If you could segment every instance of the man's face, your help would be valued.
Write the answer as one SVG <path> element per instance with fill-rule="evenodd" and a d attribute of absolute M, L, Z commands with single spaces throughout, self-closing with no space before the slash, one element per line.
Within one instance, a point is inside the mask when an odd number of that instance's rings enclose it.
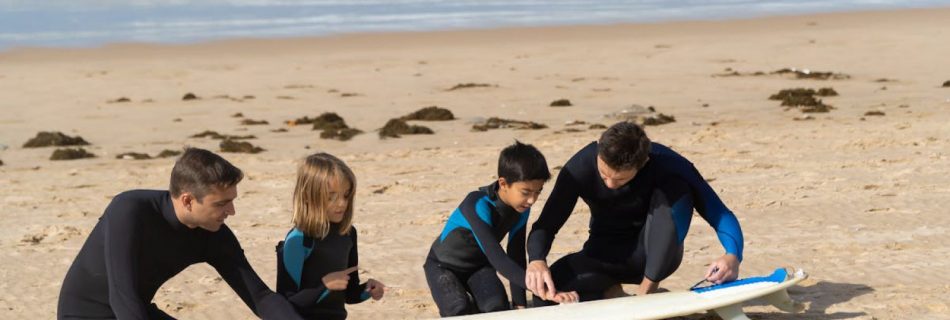
<path fill-rule="evenodd" d="M 529 209 L 537 200 L 543 188 L 545 180 L 535 180 L 521 181 L 513 183 L 507 183 L 503 178 L 499 178 L 499 196 L 503 202 L 514 208 L 517 212 L 522 213 Z"/>
<path fill-rule="evenodd" d="M 637 169 L 621 170 L 615 170 L 608 166 L 598 155 L 597 160 L 597 167 L 601 178 L 609 189 L 616 189 L 626 184 L 634 178 L 637 172 Z"/>
<path fill-rule="evenodd" d="M 227 217 L 236 214 L 233 201 L 237 196 L 237 189 L 235 185 L 227 188 L 219 187 L 212 187 L 209 193 L 206 194 L 201 201 L 194 200 L 190 201 L 190 211 L 191 223 L 206 230 L 214 232 L 220 229 Z"/>

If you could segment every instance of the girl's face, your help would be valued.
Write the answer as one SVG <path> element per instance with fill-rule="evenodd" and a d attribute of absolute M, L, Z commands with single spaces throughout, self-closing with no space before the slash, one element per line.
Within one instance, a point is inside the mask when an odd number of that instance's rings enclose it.
<path fill-rule="evenodd" d="M 351 196 L 349 193 L 350 185 L 347 181 L 333 181 L 329 184 L 328 195 L 328 205 L 327 212 L 330 222 L 335 223 L 339 223 L 344 219 Z"/>

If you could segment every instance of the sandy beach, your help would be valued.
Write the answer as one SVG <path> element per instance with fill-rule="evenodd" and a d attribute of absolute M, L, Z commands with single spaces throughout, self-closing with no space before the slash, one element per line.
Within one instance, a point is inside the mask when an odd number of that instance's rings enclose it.
<path fill-rule="evenodd" d="M 255 135 L 247 141 L 266 150 L 256 154 L 222 153 L 247 174 L 236 202 L 237 215 L 228 219 L 255 270 L 273 289 L 276 265 L 274 247 L 288 229 L 296 160 L 321 150 L 342 157 L 354 170 L 358 180 L 355 226 L 359 229 L 361 278 L 376 278 L 391 286 L 384 300 L 348 306 L 351 319 L 412 319 L 438 316 L 421 269 L 428 248 L 452 210 L 468 192 L 495 179 L 498 151 L 516 139 L 536 146 L 546 155 L 553 174 L 579 149 L 600 136 L 592 124 L 609 125 L 645 107 L 675 118 L 675 122 L 645 127 L 652 140 L 668 145 L 691 160 L 740 219 L 746 240 L 742 276 L 763 275 L 782 265 L 804 268 L 811 277 L 789 293 L 808 307 L 804 314 L 790 315 L 757 301 L 745 308 L 753 319 L 950 319 L 950 184 L 950 83 L 950 9 L 844 13 L 718 21 L 348 35 L 314 38 L 232 40 L 183 45 L 118 44 L 89 49 L 19 48 L 0 54 L 0 319 L 54 319 L 57 299 L 65 272 L 113 195 L 129 189 L 166 189 L 174 157 L 145 160 L 115 159 L 125 152 L 156 153 L 192 146 L 218 151 L 220 140 L 189 137 L 209 129 L 226 135 Z M 195 265 L 164 285 L 153 301 L 168 313 L 184 319 L 242 319 L 255 317 L 209 265 Z M 661 287 L 682 291 L 701 278 L 707 264 L 723 253 L 713 230 L 696 214 L 687 238 L 683 264 Z M 430 128 L 435 134 L 381 139 L 377 131 L 387 122 L 429 105 L 452 110 L 456 121 L 409 121 Z M 55 147 L 22 148 L 39 131 L 56 131 L 85 139 L 94 158 L 51 162 Z M 365 132 L 347 141 L 324 139 L 308 125 L 288 125 L 286 121 L 335 111 L 351 127 Z M 554 243 L 550 260 L 580 249 L 586 236 L 589 208 L 580 203 Z M 808 113 L 768 97 L 789 88 L 832 88 L 838 95 L 818 97 L 831 111 Z M 491 117 L 545 123 L 547 129 L 472 131 L 472 125 Z M 552 180 L 531 213 L 534 221 L 554 184 Z M 569 99 L 571 107 L 550 107 L 557 99 Z M 806 73 L 774 73 L 783 68 L 808 69 Z M 242 125 L 247 119 L 267 121 L 261 125 Z M 487 85 L 451 90 L 457 84 Z M 815 72 L 831 72 L 826 80 L 815 76 Z M 185 93 L 193 93 L 198 99 L 183 101 Z"/>

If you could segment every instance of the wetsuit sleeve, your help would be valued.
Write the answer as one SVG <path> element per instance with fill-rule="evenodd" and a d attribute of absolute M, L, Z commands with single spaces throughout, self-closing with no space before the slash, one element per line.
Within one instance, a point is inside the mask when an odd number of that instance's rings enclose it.
<path fill-rule="evenodd" d="M 315 287 L 302 290 L 298 292 L 287 295 L 287 300 L 299 308 L 308 308 L 313 306 L 320 302 L 329 294 L 329 290 L 325 287 L 322 282 L 319 285 Z"/>
<path fill-rule="evenodd" d="M 291 304 L 282 296 L 271 291 L 255 272 L 249 263 L 237 239 L 228 227 L 223 226 L 211 240 L 213 244 L 209 246 L 209 256 L 208 263 L 214 267 L 221 276 L 255 314 L 264 319 L 302 319 L 296 312 Z"/>
<path fill-rule="evenodd" d="M 525 249 L 526 233 L 524 223 L 519 223 L 520 227 L 515 230 L 512 230 L 509 234 L 507 248 L 508 257 L 517 264 L 520 270 L 526 270 L 526 254 Z M 514 285 L 510 285 L 510 288 L 513 306 L 527 306 L 526 293 L 524 288 Z M 523 214 L 523 220 L 527 219 L 528 214 Z"/>
<path fill-rule="evenodd" d="M 478 216 L 477 206 L 479 201 L 484 195 L 479 192 L 471 192 L 463 201 L 459 208 L 464 218 L 469 224 L 477 242 L 488 259 L 490 264 L 507 279 L 512 286 L 517 286 L 523 289 L 527 287 L 524 282 L 525 276 L 525 268 L 519 265 L 507 256 L 499 243 L 495 239 L 489 225 Z M 489 210 L 486 205 L 483 210 Z"/>
<path fill-rule="evenodd" d="M 692 174 L 687 179 L 696 191 L 698 193 L 696 201 L 697 211 L 704 220 L 716 231 L 718 239 L 724 248 L 727 254 L 732 254 L 736 256 L 740 262 L 743 258 L 743 244 L 744 240 L 741 228 L 737 218 L 732 211 L 728 209 L 709 184 L 703 178 L 696 168 L 692 166 L 691 170 Z"/>
<path fill-rule="evenodd" d="M 138 270 L 139 266 L 137 255 L 142 240 L 138 236 L 142 234 L 137 218 L 135 204 L 119 195 L 108 206 L 103 216 L 105 229 L 104 236 L 104 252 L 109 291 L 109 304 L 118 319 L 148 319 L 147 306 L 143 298 L 139 296 Z"/>
<path fill-rule="evenodd" d="M 360 284 L 359 271 L 351 272 L 347 287 L 345 290 L 346 300 L 346 304 L 353 304 L 360 303 L 370 298 L 370 294 L 366 290 L 366 283 Z M 349 255 L 347 268 L 359 265 L 358 264 L 357 233 L 355 227 L 349 231 L 353 242 Z"/>
<path fill-rule="evenodd" d="M 533 225 L 527 241 L 527 250 L 529 261 L 541 260 L 545 260 L 549 252 L 555 236 L 567 220 L 576 205 L 579 194 L 577 184 L 569 170 L 569 168 L 565 166 L 560 172 L 548 200 L 545 205 L 538 219 Z"/>

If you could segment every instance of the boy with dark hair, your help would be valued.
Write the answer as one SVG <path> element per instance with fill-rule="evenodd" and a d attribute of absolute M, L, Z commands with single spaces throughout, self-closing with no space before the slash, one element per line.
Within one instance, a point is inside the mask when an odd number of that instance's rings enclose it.
<path fill-rule="evenodd" d="M 560 171 L 553 190 L 538 220 L 534 223 L 527 243 L 530 262 L 525 281 L 528 288 L 543 298 L 549 297 L 557 290 L 576 290 L 582 301 L 601 299 L 620 288 L 621 283 L 639 284 L 638 295 L 648 294 L 656 290 L 660 282 L 672 274 L 681 263 L 684 243 L 694 208 L 715 230 L 726 253 L 711 263 L 705 275 L 706 280 L 717 283 L 737 279 L 742 254 L 743 236 L 737 219 L 688 160 L 667 147 L 650 141 L 641 127 L 628 122 L 620 122 L 607 129 L 598 142 L 592 142 L 574 155 Z M 555 236 L 575 207 L 579 197 L 591 208 L 589 237 L 581 251 L 564 256 L 548 268 L 546 258 Z"/>
<path fill-rule="evenodd" d="M 497 181 L 470 193 L 450 216 L 441 234 L 432 245 L 424 266 L 427 282 L 442 317 L 484 312 L 491 312 L 511 309 L 512 304 L 517 308 L 526 307 L 525 284 L 525 229 L 531 207 L 536 201 L 546 181 L 551 178 L 545 158 L 534 146 L 517 142 L 507 147 L 499 155 Z M 510 305 L 502 283 L 495 272 L 499 272 L 509 280 L 512 297 Z M 573 293 L 560 293 L 551 296 L 559 302 L 569 302 L 577 299 Z M 498 242 L 508 233 L 507 255 Z"/>
<path fill-rule="evenodd" d="M 236 237 L 224 223 L 227 217 L 235 214 L 233 201 L 237 196 L 237 185 L 243 178 L 243 172 L 221 157 L 207 150 L 188 148 L 177 162 L 172 171 L 169 191 L 149 190 L 134 190 L 121 193 L 114 198 L 90 234 L 66 275 L 60 292 L 57 315 L 58 319 L 173 319 L 150 301 L 162 284 L 192 264 L 206 262 L 212 265 L 251 310 L 260 317 L 274 319 L 301 319 L 290 304 L 282 297 L 269 289 L 250 266 Z"/>

